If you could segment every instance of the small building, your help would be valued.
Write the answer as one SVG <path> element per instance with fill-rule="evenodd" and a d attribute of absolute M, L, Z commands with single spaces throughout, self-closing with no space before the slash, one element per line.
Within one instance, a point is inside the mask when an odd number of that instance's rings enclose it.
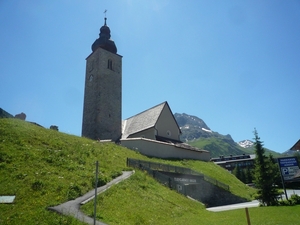
<path fill-rule="evenodd" d="M 294 152 L 300 151 L 300 139 L 288 150 L 292 151 L 296 151 Z"/>
<path fill-rule="evenodd" d="M 283 153 L 283 155 L 290 156 L 294 156 L 300 154 L 300 138 L 292 147 Z"/>
<path fill-rule="evenodd" d="M 237 165 L 242 169 L 245 168 L 252 168 L 254 165 L 255 154 L 242 154 L 244 155 L 240 155 L 232 156 L 234 155 L 226 156 L 222 156 L 215 158 L 211 158 L 211 162 L 212 161 L 216 164 L 231 172 L 231 170 L 232 172 Z"/>
<path fill-rule="evenodd" d="M 166 101 L 153 107 L 127 119 L 123 121 L 122 128 L 122 132 L 121 145 L 137 151 L 145 155 L 154 157 L 163 158 L 195 159 L 205 161 L 209 161 L 210 157 L 210 153 L 205 150 L 201 150 L 181 142 L 180 139 L 181 131 L 167 102 Z"/>

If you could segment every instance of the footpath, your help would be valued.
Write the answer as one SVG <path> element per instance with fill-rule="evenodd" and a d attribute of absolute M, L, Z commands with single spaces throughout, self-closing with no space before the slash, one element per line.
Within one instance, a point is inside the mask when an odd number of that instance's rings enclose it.
<path fill-rule="evenodd" d="M 207 208 L 207 210 L 213 212 L 217 212 L 231 210 L 239 209 L 244 208 L 258 207 L 259 205 L 259 201 L 255 200 L 254 201 L 242 203 L 228 205 L 220 206 L 215 207 Z"/>
<path fill-rule="evenodd" d="M 61 214 L 66 215 L 72 216 L 85 223 L 93 225 L 94 223 L 94 219 L 86 215 L 82 212 L 80 210 L 80 206 L 85 204 L 90 201 L 94 199 L 95 195 L 95 189 L 90 191 L 84 195 L 75 199 L 64 203 L 57 206 L 47 208 L 50 210 Z M 111 186 L 116 184 L 128 178 L 133 174 L 134 174 L 134 171 L 124 171 L 122 175 L 116 178 L 110 182 L 103 186 L 97 188 L 97 195 L 105 191 L 111 187 Z M 106 224 L 99 221 L 95 221 L 97 225 L 106 225 Z"/>
<path fill-rule="evenodd" d="M 92 190 L 84 195 L 75 199 L 53 207 L 49 207 L 48 209 L 55 212 L 65 215 L 73 216 L 79 220 L 88 224 L 93 225 L 94 223 L 94 219 L 86 215 L 80 211 L 80 206 L 85 204 L 90 201 L 94 199 L 95 195 L 95 190 Z M 259 207 L 259 202 L 255 200 L 254 201 L 237 204 L 227 205 L 215 207 L 207 208 L 208 211 L 217 212 L 237 209 L 244 208 Z M 105 185 L 97 188 L 97 195 L 107 190 L 113 185 L 117 184 L 122 181 L 130 177 L 135 171 L 124 171 L 121 176 L 118 177 L 113 180 Z M 297 194 L 300 195 L 300 190 L 287 190 L 287 194 L 289 197 L 293 194 Z M 104 223 L 96 220 L 96 225 L 108 225 Z M 285 195 L 282 195 L 282 198 L 285 199 Z"/>
<path fill-rule="evenodd" d="M 231 210 L 244 208 L 259 207 L 259 201 L 255 200 L 254 200 L 250 202 L 241 203 L 237 204 L 227 205 L 215 207 L 207 208 L 208 211 L 217 212 Z M 300 190 L 286 190 L 288 198 L 292 197 L 290 196 L 294 194 L 295 194 L 300 196 Z M 282 200 L 286 199 L 286 198 L 285 194 L 282 194 L 281 197 Z"/>

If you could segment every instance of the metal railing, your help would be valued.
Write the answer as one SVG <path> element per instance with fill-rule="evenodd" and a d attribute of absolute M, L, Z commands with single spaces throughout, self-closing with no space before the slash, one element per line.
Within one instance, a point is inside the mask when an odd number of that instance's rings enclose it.
<path fill-rule="evenodd" d="M 221 182 L 220 182 L 213 178 L 207 176 L 203 174 L 192 170 L 188 168 L 175 166 L 172 165 L 159 163 L 141 160 L 129 158 L 127 158 L 127 166 L 132 167 L 138 168 L 144 170 L 145 170 L 154 177 L 157 176 L 163 176 L 162 174 L 155 174 L 156 169 L 158 171 L 171 172 L 185 174 L 196 175 L 203 176 L 203 179 L 208 182 L 225 190 L 229 191 L 229 186 Z M 163 175 L 168 178 L 163 178 L 165 179 L 169 179 L 169 177 L 170 176 Z"/>

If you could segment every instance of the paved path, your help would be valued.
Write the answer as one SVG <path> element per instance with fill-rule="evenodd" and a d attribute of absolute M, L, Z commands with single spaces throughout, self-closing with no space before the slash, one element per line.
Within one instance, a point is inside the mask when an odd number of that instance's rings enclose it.
<path fill-rule="evenodd" d="M 70 215 L 78 219 L 79 220 L 92 225 L 94 224 L 94 219 L 86 215 L 80 211 L 80 206 L 94 199 L 95 195 L 95 190 L 92 190 L 80 197 L 79 197 L 74 200 L 69 201 L 57 206 L 47 208 L 50 210 L 66 215 Z M 122 175 L 116 178 L 110 182 L 105 185 L 98 188 L 97 189 L 97 194 L 99 194 L 105 191 L 111 187 L 112 185 L 116 184 L 125 179 L 129 178 L 134 172 L 135 171 L 124 171 Z M 97 225 L 106 225 L 106 224 L 99 221 L 95 221 Z"/>
<path fill-rule="evenodd" d="M 216 212 L 223 211 L 238 209 L 245 208 L 257 207 L 259 206 L 259 202 L 256 200 L 254 200 L 254 201 L 242 203 L 237 204 L 227 205 L 215 207 L 207 208 L 208 211 Z M 295 194 L 300 195 L 300 190 L 287 190 L 288 199 L 289 198 L 290 198 L 292 194 Z M 282 194 L 282 199 L 286 199 L 285 194 Z"/>
<path fill-rule="evenodd" d="M 300 190 L 292 190 L 288 189 L 286 191 L 289 199 L 291 196 L 291 195 L 295 194 L 300 196 Z M 282 199 L 286 199 L 285 193 L 284 193 L 280 196 L 282 196 Z"/>
<path fill-rule="evenodd" d="M 239 209 L 244 208 L 258 207 L 259 206 L 259 202 L 256 200 L 254 200 L 254 201 L 242 203 L 237 204 L 227 205 L 215 207 L 207 208 L 208 211 L 217 212 L 231 210 Z"/>

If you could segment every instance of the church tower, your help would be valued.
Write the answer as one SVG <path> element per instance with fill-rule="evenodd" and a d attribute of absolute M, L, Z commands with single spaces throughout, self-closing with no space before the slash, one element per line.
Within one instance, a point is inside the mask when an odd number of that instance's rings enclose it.
<path fill-rule="evenodd" d="M 83 117 L 82 126 L 82 136 L 96 140 L 105 140 L 109 139 L 116 142 L 121 136 L 121 128 L 122 124 L 121 115 L 122 95 L 121 97 L 122 85 L 122 56 L 118 55 L 116 46 L 113 40 L 110 39 L 110 30 L 106 23 L 106 17 L 104 23 L 100 30 L 99 38 L 92 44 L 92 53 L 87 57 L 86 62 L 85 88 L 84 95 Z"/>

